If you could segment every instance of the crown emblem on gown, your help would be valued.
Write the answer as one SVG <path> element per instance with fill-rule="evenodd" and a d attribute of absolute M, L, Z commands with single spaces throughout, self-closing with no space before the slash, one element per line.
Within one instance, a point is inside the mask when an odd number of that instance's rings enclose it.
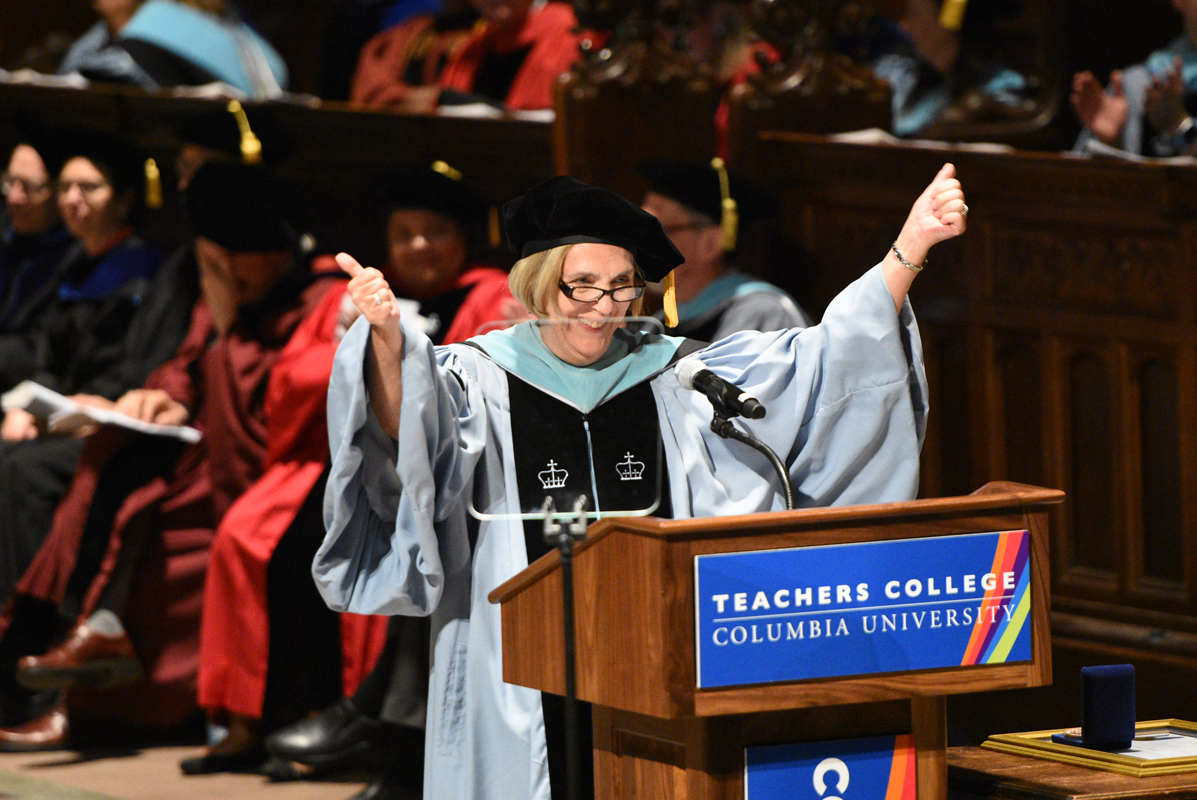
<path fill-rule="evenodd" d="M 547 469 L 538 473 L 538 477 L 541 482 L 544 489 L 563 488 L 569 474 L 567 470 L 559 469 L 554 460 L 550 460 Z"/>
<path fill-rule="evenodd" d="M 631 452 L 625 453 L 625 461 L 619 463 L 616 468 L 621 481 L 636 481 L 641 480 L 645 467 L 644 462 L 634 461 Z"/>

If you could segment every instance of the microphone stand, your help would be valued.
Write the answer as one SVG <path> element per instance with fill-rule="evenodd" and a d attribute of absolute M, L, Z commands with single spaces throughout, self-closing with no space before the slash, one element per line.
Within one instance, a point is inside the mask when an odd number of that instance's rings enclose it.
<path fill-rule="evenodd" d="M 716 408 L 711 425 L 712 431 L 722 437 L 736 440 L 749 445 L 764 455 L 770 462 L 781 481 L 787 510 L 795 509 L 793 491 L 784 463 L 766 443 L 733 425 L 730 418 L 737 415 L 724 409 Z"/>
<path fill-rule="evenodd" d="M 581 800 L 579 775 L 581 766 L 578 735 L 578 702 L 576 694 L 576 659 L 574 593 L 572 567 L 574 542 L 585 537 L 587 525 L 584 510 L 589 498 L 583 495 L 576 500 L 573 512 L 576 519 L 564 525 L 553 521 L 554 505 L 552 496 L 546 496 L 542 508 L 545 514 L 544 525 L 544 539 L 546 543 L 557 547 L 560 557 L 563 585 L 562 601 L 563 605 L 565 662 L 565 690 L 564 716 L 566 752 L 567 796 L 569 800 Z"/>

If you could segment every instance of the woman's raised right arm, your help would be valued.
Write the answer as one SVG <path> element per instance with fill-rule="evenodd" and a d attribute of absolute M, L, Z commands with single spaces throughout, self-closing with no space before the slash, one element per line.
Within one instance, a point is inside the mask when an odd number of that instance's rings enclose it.
<path fill-rule="evenodd" d="M 371 325 L 371 344 L 366 367 L 366 380 L 372 409 L 382 428 L 394 439 L 398 439 L 402 385 L 402 359 L 404 339 L 400 325 L 400 311 L 395 296 L 382 273 L 374 267 L 364 267 L 348 253 L 339 253 L 336 257 L 337 264 L 350 276 L 348 292 L 354 303 Z"/>

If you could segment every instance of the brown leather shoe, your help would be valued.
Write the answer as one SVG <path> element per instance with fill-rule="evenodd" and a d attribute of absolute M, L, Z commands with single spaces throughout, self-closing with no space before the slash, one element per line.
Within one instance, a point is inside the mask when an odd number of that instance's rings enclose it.
<path fill-rule="evenodd" d="M 0 728 L 0 752 L 28 752 L 61 749 L 67 746 L 69 729 L 65 703 L 59 702 L 46 713 L 22 725 L 5 728 Z"/>
<path fill-rule="evenodd" d="M 138 681 L 142 675 L 142 668 L 126 633 L 115 636 L 101 634 L 91 629 L 84 623 L 78 623 L 65 641 L 41 656 L 26 656 L 18 664 L 16 676 L 19 683 L 27 688 L 35 690 L 63 690 L 82 685 L 98 688 L 108 688 Z"/>

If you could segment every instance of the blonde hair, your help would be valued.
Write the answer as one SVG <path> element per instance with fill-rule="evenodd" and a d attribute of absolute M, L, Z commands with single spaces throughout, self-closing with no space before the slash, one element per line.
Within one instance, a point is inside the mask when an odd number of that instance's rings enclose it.
<path fill-rule="evenodd" d="M 510 271 L 508 282 L 512 295 L 539 319 L 547 318 L 550 301 L 558 291 L 566 257 L 573 245 L 568 243 L 535 253 L 517 261 Z M 631 302 L 627 310 L 627 316 L 639 316 L 645 300 L 643 296 Z M 643 279 L 638 266 L 636 267 L 636 277 Z"/>

